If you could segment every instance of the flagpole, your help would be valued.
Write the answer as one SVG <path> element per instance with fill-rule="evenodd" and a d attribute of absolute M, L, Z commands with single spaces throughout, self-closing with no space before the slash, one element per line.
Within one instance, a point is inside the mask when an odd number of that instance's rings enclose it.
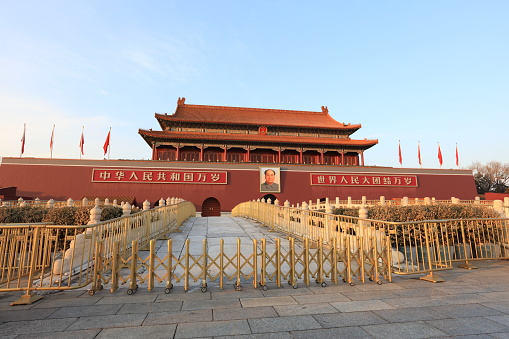
<path fill-rule="evenodd" d="M 420 167 L 421 169 L 422 167 L 422 161 L 421 156 L 420 145 L 420 141 L 418 141 L 418 159 Z"/>
<path fill-rule="evenodd" d="M 440 170 L 442 167 L 443 159 L 440 146 L 439 142 L 437 142 L 438 146 L 438 158 L 440 166 Z"/>
<path fill-rule="evenodd" d="M 398 155 L 401 168 L 402 166 L 402 161 L 403 163 L 402 157 L 402 153 L 401 149 L 400 140 L 398 140 Z"/>

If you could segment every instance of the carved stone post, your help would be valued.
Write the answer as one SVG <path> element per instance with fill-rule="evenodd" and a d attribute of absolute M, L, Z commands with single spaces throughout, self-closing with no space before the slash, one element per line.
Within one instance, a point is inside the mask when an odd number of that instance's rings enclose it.
<path fill-rule="evenodd" d="M 331 205 L 327 203 L 325 207 L 325 213 L 330 214 L 332 214 L 333 210 L 332 205 Z"/>
<path fill-rule="evenodd" d="M 122 207 L 123 211 L 122 217 L 123 216 L 129 216 L 131 213 L 131 206 L 128 202 L 124 203 Z"/>
<path fill-rule="evenodd" d="M 71 207 L 72 205 L 73 207 L 74 203 L 73 199 L 69 198 L 67 201 L 67 206 Z"/>
<path fill-rule="evenodd" d="M 90 211 L 90 219 L 87 225 L 92 225 L 100 222 L 102 210 L 100 209 L 98 205 L 95 205 Z"/>
<path fill-rule="evenodd" d="M 368 235 L 367 232 L 367 230 L 365 229 L 368 225 L 367 221 L 363 220 L 359 220 L 359 229 L 356 233 L 357 235 L 361 235 L 365 236 Z M 359 209 L 359 218 L 363 219 L 367 219 L 368 217 L 368 213 L 367 209 L 363 206 Z"/>
<path fill-rule="evenodd" d="M 145 211 L 150 209 L 150 202 L 147 200 L 146 199 L 143 203 L 143 210 Z"/>

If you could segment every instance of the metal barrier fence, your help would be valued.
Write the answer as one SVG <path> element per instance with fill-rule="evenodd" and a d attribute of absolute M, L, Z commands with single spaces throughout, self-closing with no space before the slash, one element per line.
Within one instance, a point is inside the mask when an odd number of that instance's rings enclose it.
<path fill-rule="evenodd" d="M 156 284 L 163 284 L 168 294 L 176 283 L 183 284 L 184 290 L 188 291 L 192 284 L 198 282 L 202 292 L 207 291 L 208 284 L 214 282 L 222 289 L 227 281 L 234 281 L 234 288 L 239 291 L 244 283 L 267 290 L 267 283 L 272 282 L 279 287 L 285 281 L 294 288 L 298 287 L 299 281 L 307 285 L 313 281 L 327 287 L 327 281 L 337 283 L 341 280 L 354 286 L 355 281 L 365 282 L 366 278 L 381 284 L 383 278 L 388 280 L 392 279 L 388 266 L 389 258 L 385 257 L 383 249 L 378 249 L 373 238 L 367 240 L 365 248 L 360 241 L 357 247 L 350 247 L 349 242 L 341 243 L 336 239 L 327 247 L 321 239 L 313 245 L 307 238 L 300 246 L 296 246 L 294 238 L 290 238 L 288 248 L 283 248 L 280 239 L 276 238 L 274 244 L 267 244 L 266 239 L 254 240 L 247 244 L 242 244 L 238 238 L 235 250 L 231 248 L 225 249 L 223 239 L 213 240 L 204 239 L 201 245 L 193 247 L 188 238 L 185 242 L 183 252 L 175 255 L 173 251 L 173 240 L 167 240 L 167 254 L 163 257 L 156 257 L 155 240 L 151 241 L 148 254 L 138 251 L 137 242 L 133 242 L 129 253 L 118 251 L 120 245 L 116 243 L 111 257 L 99 256 L 95 262 L 94 284 L 89 292 L 92 296 L 96 291 L 102 290 L 104 285 L 109 284 L 112 291 L 118 290 L 119 285 L 128 285 L 127 294 L 134 294 L 141 284 L 146 283 L 148 290 L 153 290 Z M 97 253 L 105 253 L 99 249 Z"/>
<path fill-rule="evenodd" d="M 357 200 L 350 199 L 346 200 L 341 200 L 337 197 L 334 201 L 329 199 L 313 201 L 305 202 L 307 204 L 307 208 L 311 210 L 320 210 L 325 211 L 330 204 L 334 208 L 343 207 L 352 207 L 352 208 L 364 206 L 366 207 L 371 206 L 410 206 L 419 205 L 423 206 L 430 205 L 446 204 L 471 205 L 479 205 L 491 207 L 495 206 L 496 204 L 495 200 L 461 200 L 456 198 L 452 198 L 449 200 L 438 200 L 427 198 L 417 198 L 411 199 L 407 198 L 387 200 L 382 197 L 378 200 L 369 200 L 365 199 Z M 509 204 L 506 200 L 505 204 L 506 206 Z"/>
<path fill-rule="evenodd" d="M 26 291 L 25 295 L 13 304 L 29 304 L 41 298 L 41 296 L 33 295 L 34 290 L 58 290 L 79 288 L 90 284 L 100 268 L 93 263 L 100 257 L 110 260 L 115 253 L 128 253 L 134 241 L 137 247 L 148 247 L 151 239 L 161 238 L 178 227 L 188 218 L 196 215 L 195 206 L 190 202 L 182 202 L 174 205 L 164 206 L 123 217 L 87 226 L 64 226 L 44 224 L 22 224 L 0 225 L 0 291 Z"/>
<path fill-rule="evenodd" d="M 68 200 L 64 201 L 54 201 L 53 199 L 47 200 L 41 200 L 37 198 L 32 200 L 25 200 L 20 198 L 17 200 L 0 200 L 0 207 L 17 207 L 32 206 L 52 208 L 57 208 L 69 206 L 84 207 L 93 207 L 97 205 L 103 206 L 106 205 L 121 207 L 121 205 L 117 204 L 117 201 L 115 199 L 112 203 L 107 199 L 103 200 L 97 199 L 92 200 L 84 199 L 75 201 L 69 198 Z M 118 202 L 123 203 L 125 202 Z"/>
<path fill-rule="evenodd" d="M 352 239 L 354 235 L 366 239 L 371 237 L 375 238 L 378 248 L 383 248 L 382 244 L 389 243 L 385 249 L 390 253 L 391 260 L 389 264 L 393 273 L 398 274 L 430 273 L 421 279 L 436 282 L 443 281 L 435 276 L 433 272 L 453 268 L 452 261 L 466 261 L 462 268 L 475 268 L 469 261 L 483 259 L 509 259 L 509 218 L 489 219 L 469 219 L 402 222 L 390 222 L 335 215 L 314 211 L 295 208 L 278 206 L 256 201 L 251 201 L 237 205 L 232 212 L 232 216 L 243 216 L 255 219 L 272 228 L 290 235 L 314 241 L 320 238 L 326 241 Z"/>

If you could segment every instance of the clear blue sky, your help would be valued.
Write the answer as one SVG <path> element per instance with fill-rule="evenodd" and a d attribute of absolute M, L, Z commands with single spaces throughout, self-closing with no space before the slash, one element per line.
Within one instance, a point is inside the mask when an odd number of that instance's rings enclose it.
<path fill-rule="evenodd" d="M 363 125 L 352 137 L 358 139 L 378 139 L 380 144 L 365 152 L 366 165 L 398 167 L 398 140 L 402 141 L 403 167 L 418 167 L 417 145 L 420 141 L 424 168 L 438 168 L 437 143 L 441 146 L 444 159 L 443 168 L 455 168 L 455 144 L 459 146 L 460 166 L 465 168 L 477 160 L 483 163 L 494 160 L 509 164 L 508 137 L 509 103 L 509 1 L 431 0 L 427 1 L 126 1 L 0 1 L 0 157 L 19 157 L 24 122 L 26 126 L 25 157 L 50 157 L 49 142 L 53 124 L 55 127 L 53 158 L 79 158 L 79 139 L 84 125 L 86 159 L 103 159 L 102 145 L 111 126 L 111 159 L 149 159 L 152 151 L 137 133 L 138 129 L 159 129 L 154 113 L 174 113 L 177 97 L 186 97 L 186 103 L 199 104 L 318 111 L 322 105 L 327 106 L 332 117 L 341 122 Z"/>

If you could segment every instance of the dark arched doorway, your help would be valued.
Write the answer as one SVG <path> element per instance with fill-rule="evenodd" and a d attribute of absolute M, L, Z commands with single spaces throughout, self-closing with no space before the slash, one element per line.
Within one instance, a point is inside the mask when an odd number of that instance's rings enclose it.
<path fill-rule="evenodd" d="M 207 217 L 220 216 L 221 214 L 221 208 L 220 203 L 217 199 L 213 197 L 208 197 L 210 198 L 205 199 L 202 204 L 202 211 L 201 213 L 202 217 Z"/>
<path fill-rule="evenodd" d="M 275 204 L 274 203 L 277 198 L 272 194 L 267 194 L 262 197 L 265 201 L 266 203 L 270 197 L 271 203 L 271 204 Z"/>

